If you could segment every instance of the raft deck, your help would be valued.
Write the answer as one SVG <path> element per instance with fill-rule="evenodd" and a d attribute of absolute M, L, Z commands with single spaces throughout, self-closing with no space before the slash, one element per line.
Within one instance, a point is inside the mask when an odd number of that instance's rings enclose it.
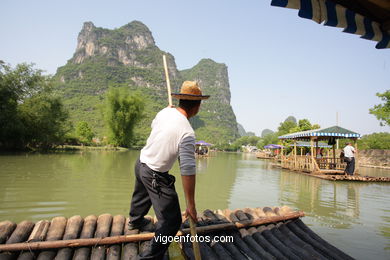
<path fill-rule="evenodd" d="M 205 210 L 200 217 L 197 232 L 211 237 L 220 236 L 231 236 L 234 241 L 224 242 L 199 243 L 202 259 L 328 259 L 354 259 L 332 245 L 331 245 L 316 234 L 299 219 L 305 215 L 301 211 L 292 211 L 289 207 L 279 207 L 249 208 L 234 210 Z M 138 253 L 144 251 L 150 244 L 153 233 L 127 230 L 127 219 L 121 215 L 104 214 L 97 217 L 92 215 L 83 219 L 79 216 L 74 216 L 68 219 L 61 217 L 55 217 L 50 221 L 42 220 L 34 224 L 30 221 L 23 221 L 18 224 L 8 221 L 0 222 L 0 259 L 124 259 L 134 259 Z M 166 254 L 164 259 L 194 259 L 191 243 L 180 243 L 183 257 Z M 190 231 L 184 227 L 177 235 L 185 234 Z M 156 224 L 152 220 L 151 227 Z"/>

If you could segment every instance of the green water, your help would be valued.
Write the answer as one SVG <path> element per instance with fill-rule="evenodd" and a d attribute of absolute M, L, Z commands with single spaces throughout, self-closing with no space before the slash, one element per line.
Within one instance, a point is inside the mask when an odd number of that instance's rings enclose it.
<path fill-rule="evenodd" d="M 357 259 L 390 259 L 390 184 L 378 183 L 370 183 L 332 182 L 272 168 L 270 162 L 257 159 L 251 154 L 219 153 L 214 157 L 197 159 L 198 174 L 197 179 L 197 204 L 198 212 L 207 208 L 215 209 L 274 206 L 286 205 L 304 211 L 308 215 L 302 220 L 322 237 Z M 128 215 L 129 204 L 134 183 L 133 166 L 140 153 L 136 151 L 116 152 L 96 152 L 64 153 L 45 155 L 0 155 L 0 221 L 7 220 L 15 221 L 49 219 L 56 216 L 95 215 L 106 213 Z M 365 168 L 361 168 L 361 175 L 382 176 L 390 176 L 390 171 Z M 182 211 L 185 208 L 180 178 L 175 184 L 181 200 Z M 177 163 L 171 173 L 179 178 L 179 171 Z"/>

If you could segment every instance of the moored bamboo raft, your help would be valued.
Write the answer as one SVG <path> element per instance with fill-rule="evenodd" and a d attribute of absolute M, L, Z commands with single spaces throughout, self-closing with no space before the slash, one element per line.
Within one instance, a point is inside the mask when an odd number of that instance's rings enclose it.
<path fill-rule="evenodd" d="M 197 230 L 198 235 L 206 235 L 212 238 L 223 236 L 230 236 L 233 240 L 220 242 L 208 241 L 199 243 L 202 259 L 344 259 L 353 259 L 322 239 L 307 227 L 300 219 L 305 214 L 300 211 L 293 211 L 288 206 L 279 207 L 249 208 L 233 210 L 205 210 L 199 218 Z M 97 217 L 92 215 L 85 218 L 74 216 L 68 219 L 61 217 L 55 217 L 51 221 L 43 220 L 33 223 L 29 221 L 23 221 L 17 225 L 10 221 L 0 222 L 0 259 L 122 259 L 135 259 L 138 253 L 146 249 L 154 235 L 153 232 L 126 229 L 128 220 L 122 215 L 112 216 L 108 214 L 104 214 Z M 194 259 L 191 242 L 184 242 L 180 244 L 182 255 L 188 259 Z M 185 221 L 183 227 L 176 235 L 181 236 L 190 233 Z M 145 230 L 153 230 L 157 220 L 151 218 L 152 222 Z M 169 259 L 168 252 L 165 259 Z"/>
<path fill-rule="evenodd" d="M 390 177 L 374 177 L 370 176 L 350 175 L 333 175 L 325 174 L 327 175 L 321 174 L 317 174 L 319 175 L 314 175 L 312 176 L 317 177 L 323 179 L 335 181 L 350 181 L 369 182 L 390 182 Z"/>

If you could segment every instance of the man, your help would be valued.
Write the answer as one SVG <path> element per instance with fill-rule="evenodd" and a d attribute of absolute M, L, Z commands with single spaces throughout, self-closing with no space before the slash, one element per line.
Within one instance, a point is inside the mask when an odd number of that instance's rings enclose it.
<path fill-rule="evenodd" d="M 144 218 L 152 205 L 158 220 L 155 232 L 155 237 L 152 242 L 151 247 L 143 253 L 139 255 L 139 259 L 162 259 L 165 252 L 169 245 L 156 241 L 156 237 L 169 236 L 174 236 L 179 229 L 182 221 L 181 213 L 177 194 L 175 190 L 175 177 L 168 173 L 178 157 L 179 159 L 180 169 L 184 192 L 187 202 L 186 217 L 191 217 L 195 222 L 197 218 L 194 196 L 195 190 L 195 175 L 196 171 L 195 156 L 195 135 L 188 119 L 196 115 L 199 110 L 201 101 L 210 97 L 203 95 L 197 83 L 192 81 L 185 81 L 182 86 L 180 93 L 173 93 L 172 96 L 180 100 L 178 108 L 168 107 L 162 110 L 157 114 L 152 123 L 152 130 L 145 146 L 141 151 L 140 157 L 135 166 L 135 186 L 131 203 L 129 229 L 141 229 L 147 225 L 149 221 Z"/>
<path fill-rule="evenodd" d="M 350 142 L 348 142 L 346 146 L 343 150 L 344 154 L 344 160 L 347 164 L 345 171 L 345 174 L 352 175 L 353 175 L 355 168 L 355 157 L 354 159 L 355 150 L 353 146 L 352 146 Z"/>

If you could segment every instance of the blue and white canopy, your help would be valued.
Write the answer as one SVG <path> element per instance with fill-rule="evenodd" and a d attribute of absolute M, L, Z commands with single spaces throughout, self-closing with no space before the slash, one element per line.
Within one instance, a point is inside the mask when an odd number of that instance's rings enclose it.
<path fill-rule="evenodd" d="M 338 126 L 334 126 L 332 127 L 324 128 L 293 133 L 277 137 L 280 139 L 297 139 L 306 140 L 311 138 L 312 137 L 318 137 L 318 139 L 328 139 L 331 137 L 333 137 L 337 139 L 344 138 L 360 138 L 361 135 L 357 133 Z"/>
<path fill-rule="evenodd" d="M 297 141 L 296 144 L 296 146 L 299 147 L 311 147 L 311 146 L 310 142 L 301 141 Z M 315 147 L 324 148 L 331 148 L 332 146 L 327 144 L 323 142 L 318 142 L 318 146 L 317 144 L 314 144 Z M 292 144 L 289 144 L 289 146 L 293 146 L 295 145 L 294 143 L 290 143 Z"/>
<path fill-rule="evenodd" d="M 390 48 L 390 35 L 389 31 L 384 29 L 384 26 L 380 24 L 380 22 L 373 20 L 363 14 L 358 13 L 341 4 L 337 4 L 338 0 L 272 0 L 271 3 L 272 6 L 284 7 L 299 10 L 298 15 L 303 18 L 310 19 L 320 24 L 323 23 L 328 26 L 344 28 L 343 32 L 360 35 L 362 38 L 379 42 L 375 47 L 379 49 Z M 390 15 L 390 4 L 382 3 L 385 7 L 380 14 L 387 13 L 387 19 Z M 349 2 L 345 2 L 351 5 L 358 4 L 356 0 L 352 0 Z M 373 14 L 372 10 L 368 10 L 368 13 Z"/>

